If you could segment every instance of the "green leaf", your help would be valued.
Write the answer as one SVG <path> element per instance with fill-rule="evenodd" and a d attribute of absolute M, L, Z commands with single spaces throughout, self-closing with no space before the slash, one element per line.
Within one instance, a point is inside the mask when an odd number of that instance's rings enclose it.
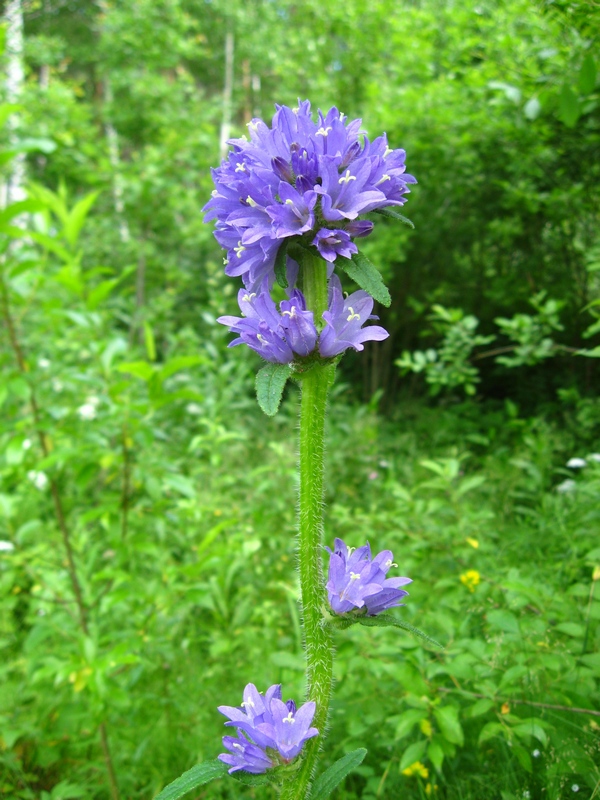
<path fill-rule="evenodd" d="M 580 115 L 581 111 L 578 99 L 571 88 L 564 84 L 559 97 L 559 114 L 561 121 L 568 127 L 573 129 Z"/>
<path fill-rule="evenodd" d="M 462 746 L 464 742 L 464 734 L 458 718 L 458 709 L 454 706 L 448 705 L 435 709 L 434 714 L 442 734 L 447 741 L 457 745 Z"/>
<path fill-rule="evenodd" d="M 44 209 L 44 204 L 37 200 L 24 200 L 11 204 L 0 213 L 0 226 L 5 224 L 15 217 L 25 213 L 35 213 Z"/>
<path fill-rule="evenodd" d="M 74 247 L 77 242 L 81 229 L 92 206 L 100 192 L 92 192 L 79 201 L 75 205 L 69 213 L 68 218 L 64 225 L 62 233 L 70 245 Z"/>
<path fill-rule="evenodd" d="M 286 273 L 287 255 L 287 248 L 288 244 L 287 240 L 284 240 L 277 251 L 274 267 L 275 275 L 278 285 L 285 289 L 289 286 Z"/>
<path fill-rule="evenodd" d="M 222 777 L 226 774 L 228 769 L 227 765 L 217 759 L 197 765 L 183 774 L 161 791 L 154 800 L 177 800 L 189 792 L 198 787 L 207 783 L 215 778 Z"/>
<path fill-rule="evenodd" d="M 347 754 L 336 762 L 316 779 L 310 794 L 310 800 L 324 800 L 329 797 L 332 792 L 351 771 L 361 764 L 368 751 L 362 747 Z"/>
<path fill-rule="evenodd" d="M 160 371 L 160 381 L 163 382 L 168 378 L 180 371 L 206 362 L 204 356 L 179 356 L 169 359 Z"/>
<path fill-rule="evenodd" d="M 120 372 L 129 374 L 139 378 L 147 382 L 152 378 L 155 373 L 151 365 L 144 361 L 138 361 L 134 362 L 128 362 L 117 365 L 116 370 Z"/>
<path fill-rule="evenodd" d="M 427 751 L 427 756 L 438 772 L 441 770 L 445 754 L 439 741 L 433 740 L 429 745 Z"/>
<path fill-rule="evenodd" d="M 583 60 L 578 79 L 578 86 L 582 94 L 588 95 L 594 91 L 596 83 L 597 71 L 595 62 L 593 57 L 589 52 Z"/>
<path fill-rule="evenodd" d="M 381 627 L 392 626 L 401 628 L 424 640 L 433 646 L 440 649 L 444 649 L 443 645 L 438 642 L 417 628 L 405 622 L 390 614 L 378 614 L 380 615 L 369 617 L 367 616 L 357 617 L 355 622 L 368 627 Z"/>
<path fill-rule="evenodd" d="M 408 746 L 408 747 L 404 752 L 401 759 L 399 769 L 401 773 L 402 771 L 416 762 L 421 760 L 425 754 L 428 744 L 426 740 L 420 740 Z"/>
<path fill-rule="evenodd" d="M 156 349 L 154 336 L 152 328 L 148 321 L 144 321 L 144 336 L 147 356 L 148 360 L 152 362 L 156 361 Z"/>
<path fill-rule="evenodd" d="M 278 411 L 285 385 L 292 371 L 290 364 L 267 364 L 257 373 L 256 380 L 256 390 L 258 403 L 263 412 L 269 416 L 274 416 Z"/>
<path fill-rule="evenodd" d="M 387 307 L 391 306 L 391 297 L 387 288 L 383 282 L 382 276 L 376 268 L 365 255 L 359 252 L 352 255 L 352 259 L 340 258 L 336 262 L 358 285 L 361 288 L 368 292 L 372 297 L 383 305 Z"/>
<path fill-rule="evenodd" d="M 409 219 L 397 212 L 391 208 L 382 208 L 380 209 L 375 209 L 374 212 L 379 214 L 385 217 L 392 218 L 396 220 L 400 221 L 408 226 L 413 229 L 415 228 L 414 223 Z"/>

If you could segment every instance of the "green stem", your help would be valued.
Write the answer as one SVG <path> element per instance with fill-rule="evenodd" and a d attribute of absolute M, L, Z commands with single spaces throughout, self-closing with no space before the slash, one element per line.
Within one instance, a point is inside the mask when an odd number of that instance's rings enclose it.
<path fill-rule="evenodd" d="M 319 331 L 323 326 L 322 313 L 327 310 L 328 302 L 327 267 L 327 262 L 318 256 L 314 256 L 309 251 L 304 251 L 300 258 L 302 288 L 308 309 L 313 311 L 315 325 Z"/>
<path fill-rule="evenodd" d="M 307 697 L 317 705 L 313 724 L 319 731 L 319 736 L 309 740 L 304 750 L 304 758 L 299 770 L 282 788 L 281 800 L 302 800 L 307 797 L 318 754 L 325 732 L 332 689 L 333 663 L 333 645 L 331 633 L 323 624 L 322 609 L 326 599 L 321 557 L 323 526 L 324 436 L 327 397 L 333 366 L 316 364 L 302 376 L 301 389 L 299 452 L 300 485 L 299 500 L 299 565 L 304 639 L 306 656 Z M 326 262 L 318 258 L 305 259 L 301 265 L 303 272 L 303 286 L 308 308 L 315 311 L 315 320 L 326 306 L 327 300 Z"/>

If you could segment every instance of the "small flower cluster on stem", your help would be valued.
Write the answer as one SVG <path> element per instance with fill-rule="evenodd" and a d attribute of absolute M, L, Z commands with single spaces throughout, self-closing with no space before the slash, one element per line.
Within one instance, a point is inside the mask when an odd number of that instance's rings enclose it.
<path fill-rule="evenodd" d="M 223 744 L 230 753 L 220 755 L 219 759 L 230 766 L 229 774 L 241 770 L 254 774 L 261 774 L 274 767 L 290 763 L 299 755 L 306 741 L 318 735 L 319 731 L 311 725 L 315 712 L 315 702 L 307 702 L 297 709 L 294 700 L 282 702 L 281 685 L 273 685 L 262 695 L 253 683 L 249 683 L 243 693 L 243 701 L 240 707 L 220 706 L 218 710 L 230 719 L 224 725 L 237 728 L 237 736 L 223 736 Z"/>

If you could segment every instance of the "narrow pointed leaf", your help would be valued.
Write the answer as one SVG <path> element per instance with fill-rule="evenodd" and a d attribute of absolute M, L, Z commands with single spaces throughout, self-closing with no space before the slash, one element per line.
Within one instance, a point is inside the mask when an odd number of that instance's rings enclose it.
<path fill-rule="evenodd" d="M 286 273 L 287 255 L 287 248 L 288 244 L 287 240 L 284 240 L 277 251 L 274 267 L 275 275 L 278 285 L 285 289 L 289 286 Z"/>
<path fill-rule="evenodd" d="M 589 52 L 584 59 L 579 73 L 578 84 L 581 92 L 586 95 L 591 94 L 595 89 L 597 73 L 596 65 L 593 56 Z"/>
<path fill-rule="evenodd" d="M 562 89 L 559 98 L 559 116 L 563 123 L 569 128 L 573 128 L 577 122 L 581 113 L 580 105 L 577 97 L 573 91 L 569 86 L 565 85 Z"/>
<path fill-rule="evenodd" d="M 356 617 L 359 624 L 370 627 L 379 627 L 392 626 L 401 628 L 426 641 L 433 646 L 440 649 L 444 649 L 443 645 L 438 642 L 417 628 L 405 622 L 390 614 L 380 614 L 376 616 L 368 616 Z"/>
<path fill-rule="evenodd" d="M 324 800 L 329 797 L 332 792 L 351 771 L 362 763 L 368 751 L 362 747 L 349 753 L 337 761 L 328 769 L 318 777 L 314 783 L 310 796 L 310 800 Z"/>
<path fill-rule="evenodd" d="M 352 255 L 352 259 L 340 258 L 336 260 L 336 266 L 339 265 L 356 283 L 376 300 L 386 307 L 391 306 L 391 297 L 387 288 L 383 282 L 382 276 L 369 259 L 359 252 Z"/>
<path fill-rule="evenodd" d="M 207 783 L 216 778 L 222 777 L 227 774 L 228 768 L 226 764 L 216 759 L 215 760 L 198 764 L 175 780 L 161 791 L 155 800 L 177 800 L 198 787 Z"/>
<path fill-rule="evenodd" d="M 288 364 L 267 364 L 257 373 L 256 384 L 257 399 L 260 407 L 265 414 L 269 416 L 274 416 L 278 411 L 282 396 L 284 387 L 291 373 L 291 366 Z"/>
<path fill-rule="evenodd" d="M 411 220 L 397 212 L 391 208 L 383 208 L 379 209 L 375 209 L 374 211 L 379 214 L 385 217 L 392 218 L 402 222 L 408 226 L 413 229 L 415 228 L 414 224 Z"/>

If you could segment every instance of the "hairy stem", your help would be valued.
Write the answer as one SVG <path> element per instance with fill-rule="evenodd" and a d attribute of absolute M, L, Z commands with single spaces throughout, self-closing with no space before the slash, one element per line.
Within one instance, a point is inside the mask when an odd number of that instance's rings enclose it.
<path fill-rule="evenodd" d="M 299 564 L 303 629 L 306 657 L 307 697 L 317 705 L 313 724 L 319 731 L 319 736 L 309 740 L 305 748 L 304 759 L 298 772 L 283 786 L 281 800 L 301 800 L 307 796 L 318 754 L 325 732 L 332 689 L 333 645 L 331 633 L 323 624 L 322 607 L 326 599 L 321 558 L 323 531 L 324 434 L 327 397 L 333 369 L 331 365 L 316 365 L 302 376 L 299 451 L 300 486 L 299 499 Z M 326 306 L 327 296 L 326 264 L 320 259 L 302 262 L 303 286 L 308 308 L 315 312 L 315 320 Z"/>

